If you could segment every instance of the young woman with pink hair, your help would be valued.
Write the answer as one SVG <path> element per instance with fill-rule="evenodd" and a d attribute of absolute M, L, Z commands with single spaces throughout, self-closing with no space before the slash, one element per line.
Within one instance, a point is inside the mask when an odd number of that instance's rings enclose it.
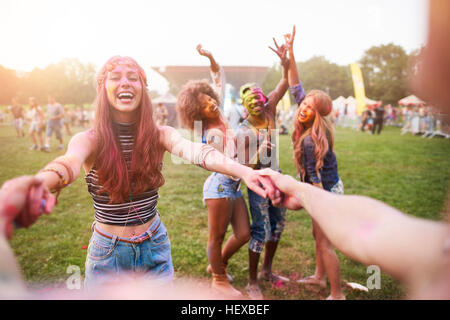
<path fill-rule="evenodd" d="M 161 283 L 171 282 L 173 275 L 170 240 L 157 208 L 158 190 L 164 183 L 162 172 L 163 153 L 167 151 L 209 170 L 239 177 L 248 185 L 263 196 L 273 191 L 267 178 L 258 176 L 254 171 L 224 156 L 212 147 L 184 139 L 174 128 L 166 126 L 157 126 L 153 118 L 153 108 L 147 88 L 147 79 L 144 71 L 133 58 L 116 56 L 109 59 L 97 74 L 97 87 L 95 128 L 76 134 L 70 141 L 65 155 L 57 158 L 45 166 L 36 176 L 44 181 L 45 189 L 59 191 L 72 182 L 79 176 L 82 166 L 86 174 L 85 179 L 94 204 L 95 218 L 92 228 L 93 232 L 87 254 L 85 275 L 85 286 L 89 288 L 116 280 L 118 274 L 138 272 Z"/>

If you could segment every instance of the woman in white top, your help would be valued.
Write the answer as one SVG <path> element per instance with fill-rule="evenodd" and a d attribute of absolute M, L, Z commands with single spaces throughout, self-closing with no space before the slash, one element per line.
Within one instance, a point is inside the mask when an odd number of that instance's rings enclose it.
<path fill-rule="evenodd" d="M 35 136 L 35 132 L 39 139 L 40 145 L 39 150 L 43 150 L 44 143 L 42 133 L 44 126 L 44 115 L 42 109 L 38 104 L 36 98 L 30 96 L 29 101 L 30 109 L 31 123 L 30 127 L 29 134 L 32 140 L 33 144 L 30 148 L 30 150 L 37 150 L 38 148 L 37 141 Z"/>

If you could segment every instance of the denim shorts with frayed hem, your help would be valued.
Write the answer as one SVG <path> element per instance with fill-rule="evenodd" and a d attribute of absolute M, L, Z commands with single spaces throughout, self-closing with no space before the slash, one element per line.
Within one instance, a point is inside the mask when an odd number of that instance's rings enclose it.
<path fill-rule="evenodd" d="M 243 196 L 240 190 L 240 180 L 235 181 L 220 173 L 214 172 L 207 178 L 204 184 L 203 189 L 203 202 L 207 199 L 218 199 L 223 198 L 236 199 Z"/>
<path fill-rule="evenodd" d="M 85 289 L 90 290 L 102 285 L 114 283 L 120 279 L 119 275 L 139 273 L 141 279 L 149 279 L 152 283 L 164 285 L 172 282 L 174 272 L 171 254 L 171 246 L 165 225 L 161 221 L 159 214 L 157 214 L 147 231 L 137 237 L 129 238 L 120 238 L 103 230 L 93 226 L 94 231 L 89 243 L 85 267 Z M 148 236 L 148 239 L 136 244 L 118 240 L 135 241 Z"/>

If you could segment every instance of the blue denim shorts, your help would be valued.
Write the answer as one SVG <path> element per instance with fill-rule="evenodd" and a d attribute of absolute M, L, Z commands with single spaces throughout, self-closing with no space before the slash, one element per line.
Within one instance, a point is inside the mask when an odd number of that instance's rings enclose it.
<path fill-rule="evenodd" d="M 147 231 L 137 237 L 129 238 L 120 238 L 96 227 L 94 221 L 93 228 L 94 232 L 90 240 L 87 255 L 85 266 L 85 289 L 89 290 L 99 286 L 117 281 L 120 274 L 132 273 L 136 272 L 145 279 L 151 279 L 152 283 L 164 285 L 172 282 L 174 272 L 171 254 L 171 245 L 165 225 L 161 221 L 159 214 L 157 214 Z M 137 244 L 125 242 L 120 240 L 138 241 L 147 237 L 149 238 Z"/>
<path fill-rule="evenodd" d="M 50 138 L 54 130 L 57 139 L 62 139 L 61 126 L 60 122 L 58 121 L 50 121 L 52 120 L 48 121 L 46 131 L 46 136 Z"/>
<path fill-rule="evenodd" d="M 248 194 L 251 217 L 252 217 L 251 232 L 251 238 L 249 242 L 249 249 L 254 252 L 261 253 L 263 249 L 265 242 L 268 241 L 278 242 L 280 239 L 286 223 L 286 209 L 274 207 L 269 199 L 265 199 L 254 192 L 250 189 L 248 189 Z"/>
<path fill-rule="evenodd" d="M 240 180 L 236 181 L 231 179 L 221 173 L 213 172 L 207 179 L 204 184 L 203 189 L 203 201 L 207 199 L 213 199 L 228 198 L 235 199 L 243 196 L 240 190 Z"/>

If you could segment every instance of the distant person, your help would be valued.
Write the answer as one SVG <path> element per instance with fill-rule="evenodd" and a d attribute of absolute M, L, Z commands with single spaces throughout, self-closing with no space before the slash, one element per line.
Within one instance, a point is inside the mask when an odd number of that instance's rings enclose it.
<path fill-rule="evenodd" d="M 76 124 L 77 126 L 82 127 L 83 125 L 83 114 L 82 109 L 81 107 L 77 107 L 75 112 L 75 116 Z"/>
<path fill-rule="evenodd" d="M 168 113 L 167 108 L 162 104 L 164 103 L 158 103 L 155 112 L 155 116 L 156 124 L 162 126 L 167 124 Z"/>
<path fill-rule="evenodd" d="M 38 150 L 44 151 L 44 141 L 42 133 L 45 128 L 45 118 L 44 113 L 42 109 L 39 105 L 35 97 L 30 97 L 29 100 L 30 110 L 31 122 L 29 132 L 30 137 L 33 143 L 29 150 Z M 38 146 L 35 134 L 39 137 L 39 148 Z"/>
<path fill-rule="evenodd" d="M 13 123 L 18 137 L 24 137 L 24 132 L 23 128 L 24 122 L 24 114 L 23 107 L 19 104 L 18 103 L 16 98 L 12 98 L 11 103 L 12 101 L 12 104 L 9 108 L 9 109 L 13 115 Z"/>
<path fill-rule="evenodd" d="M 230 104 L 226 104 L 224 108 L 224 115 L 228 121 L 229 124 L 233 130 L 236 130 L 244 119 L 244 108 L 242 105 L 238 104 L 235 98 L 231 96 L 231 102 Z"/>
<path fill-rule="evenodd" d="M 62 120 L 65 128 L 66 129 L 66 133 L 68 136 L 72 136 L 72 133 L 70 128 L 71 122 L 71 114 L 70 109 L 68 106 L 64 106 L 64 116 Z"/>
<path fill-rule="evenodd" d="M 381 103 L 376 107 L 374 108 L 373 113 L 375 114 L 373 122 L 372 130 L 372 134 L 374 134 L 377 129 L 377 134 L 381 134 L 380 133 L 383 127 L 384 117 L 385 112 L 384 107 Z"/>
<path fill-rule="evenodd" d="M 63 150 L 64 148 L 62 134 L 61 130 L 62 128 L 62 120 L 64 117 L 64 110 L 61 104 L 57 103 L 53 95 L 48 95 L 48 102 L 47 109 L 48 117 L 46 133 L 46 138 L 45 142 L 44 151 L 49 152 L 50 150 L 50 144 L 52 133 L 55 132 L 56 137 L 59 142 L 59 150 Z"/>

